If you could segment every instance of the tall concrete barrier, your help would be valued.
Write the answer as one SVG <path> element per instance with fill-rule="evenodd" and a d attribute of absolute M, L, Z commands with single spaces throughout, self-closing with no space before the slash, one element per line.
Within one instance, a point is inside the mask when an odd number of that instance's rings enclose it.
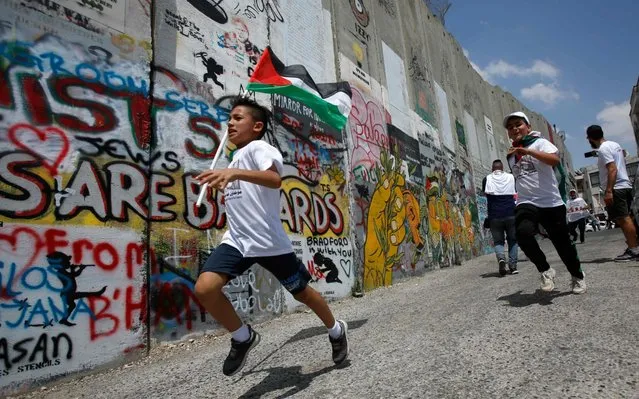
<path fill-rule="evenodd" d="M 304 64 L 317 82 L 349 81 L 353 94 L 353 108 L 345 130 L 337 131 L 320 120 L 307 106 L 280 95 L 254 97 L 273 111 L 272 127 L 264 139 L 279 149 L 285 159 L 280 217 L 297 253 L 313 278 L 310 284 L 328 299 L 339 299 L 437 268 L 448 267 L 490 251 L 490 239 L 481 227 L 487 204 L 477 192 L 493 158 L 504 158 L 509 143 L 501 123 L 504 114 L 518 109 L 528 112 L 536 128 L 563 145 L 543 116 L 527 109 L 508 93 L 483 81 L 470 65 L 461 48 L 420 1 L 344 0 L 0 0 L 0 379 L 0 394 L 21 391 L 54 379 L 116 365 L 147 354 L 151 342 L 173 340 L 219 328 L 192 293 L 200 269 L 227 229 L 222 193 L 209 191 L 201 208 L 195 206 L 200 189 L 193 177 L 209 166 L 224 132 L 233 96 L 242 91 L 267 45 L 287 64 Z M 245 320 L 264 320 L 299 308 L 271 274 L 255 266 L 223 289 Z M 226 145 L 220 167 L 227 165 L 236 149 Z"/>

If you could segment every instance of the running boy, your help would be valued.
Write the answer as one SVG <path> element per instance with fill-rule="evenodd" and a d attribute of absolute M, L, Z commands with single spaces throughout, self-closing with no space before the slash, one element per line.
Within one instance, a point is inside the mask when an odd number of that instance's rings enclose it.
<path fill-rule="evenodd" d="M 332 345 L 332 356 L 334 363 L 341 364 L 348 357 L 347 325 L 344 321 L 335 319 L 327 303 L 319 293 L 308 285 L 311 277 L 301 261 L 295 256 L 292 246 L 279 218 L 281 174 L 283 169 L 283 157 L 276 148 L 261 140 L 266 131 L 269 111 L 252 100 L 238 97 L 232 108 L 228 125 L 229 140 L 238 148 L 228 168 L 220 170 L 206 170 L 196 177 L 198 181 L 223 191 L 229 229 L 224 235 L 221 243 L 209 257 L 200 274 L 195 286 L 195 293 L 200 302 L 213 317 L 217 321 L 232 334 L 231 349 L 223 365 L 223 374 L 230 376 L 240 371 L 244 365 L 248 354 L 260 341 L 260 335 L 248 325 L 243 324 L 222 289 L 229 281 L 245 272 L 252 264 L 257 263 L 272 273 L 295 299 L 307 305 L 321 320 L 328 330 L 329 339 Z"/>
<path fill-rule="evenodd" d="M 558 149 L 549 141 L 541 137 L 540 133 L 532 130 L 529 120 L 523 112 L 515 112 L 504 117 L 503 125 L 507 130 L 512 146 L 508 151 L 508 162 L 515 177 L 518 196 L 515 211 L 515 220 L 516 238 L 519 246 L 530 260 L 534 263 L 541 275 L 541 290 L 550 292 L 554 289 L 555 270 L 551 268 L 535 237 L 539 223 L 544 228 L 563 262 L 572 276 L 572 293 L 581 294 L 586 291 L 586 285 L 575 245 L 571 241 L 566 220 L 566 208 L 558 188 L 558 184 L 553 168 L 560 163 Z"/>

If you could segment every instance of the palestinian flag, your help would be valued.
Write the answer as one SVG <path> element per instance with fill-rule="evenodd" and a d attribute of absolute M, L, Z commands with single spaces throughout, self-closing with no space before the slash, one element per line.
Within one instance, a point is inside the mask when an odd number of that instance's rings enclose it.
<path fill-rule="evenodd" d="M 298 101 L 312 109 L 324 122 L 340 131 L 345 125 L 351 110 L 351 94 L 350 85 L 346 82 L 316 84 L 304 66 L 300 65 L 285 66 L 272 52 L 269 46 L 264 50 L 245 90 L 257 92 L 279 94 Z"/>

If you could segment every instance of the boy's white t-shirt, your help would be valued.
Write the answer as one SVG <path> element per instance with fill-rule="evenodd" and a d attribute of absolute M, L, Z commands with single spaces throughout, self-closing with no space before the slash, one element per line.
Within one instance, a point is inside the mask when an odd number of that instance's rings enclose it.
<path fill-rule="evenodd" d="M 607 187 L 608 174 L 606 165 L 612 162 L 614 162 L 617 168 L 617 178 L 613 188 L 616 189 L 632 188 L 632 184 L 630 181 L 628 176 L 622 147 L 618 143 L 611 141 L 604 141 L 598 149 L 598 165 L 600 180 L 600 187 L 604 192 Z"/>
<path fill-rule="evenodd" d="M 522 156 L 520 160 L 516 162 L 516 156 L 512 155 L 508 160 L 511 169 L 516 181 L 517 200 L 515 204 L 531 204 L 540 208 L 550 208 L 564 205 L 558 187 L 558 183 L 553 168 L 549 165 L 542 162 L 530 155 Z M 558 153 L 558 149 L 549 141 L 543 138 L 539 138 L 526 148 L 553 154 Z"/>
<path fill-rule="evenodd" d="M 269 256 L 275 256 L 293 252 L 292 245 L 282 225 L 280 218 L 280 189 L 275 189 L 244 181 L 237 180 L 228 184 L 224 191 L 224 197 L 228 227 L 220 243 L 231 245 L 240 251 L 244 257 Z M 264 171 L 275 165 L 279 173 L 283 174 L 283 158 L 277 149 L 262 140 L 255 140 L 235 152 L 233 159 L 227 168 Z"/>

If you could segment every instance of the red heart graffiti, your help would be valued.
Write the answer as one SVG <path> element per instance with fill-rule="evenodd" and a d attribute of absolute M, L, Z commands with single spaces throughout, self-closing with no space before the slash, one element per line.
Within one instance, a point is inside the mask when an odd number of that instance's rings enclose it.
<path fill-rule="evenodd" d="M 27 227 L 17 227 L 9 234 L 0 233 L 0 254 L 4 252 L 12 253 L 18 257 L 24 257 L 26 258 L 29 253 L 31 256 L 23 265 L 15 276 L 16 280 L 31 266 L 37 258 L 45 244 L 40 237 L 38 233 L 31 228 Z M 18 245 L 20 242 L 18 238 L 21 234 L 32 237 L 32 242 L 22 243 L 25 245 Z M 5 287 L 0 286 L 0 300 L 8 298 L 3 298 L 6 292 Z M 3 248 L 2 242 L 7 242 L 11 247 L 7 249 Z M 19 248 L 24 248 L 29 252 L 18 252 Z"/>
<path fill-rule="evenodd" d="M 17 147 L 24 150 L 34 156 L 42 160 L 42 163 L 45 168 L 49 170 L 52 176 L 57 175 L 57 170 L 69 151 L 69 140 L 63 131 L 54 127 L 48 127 L 42 130 L 25 123 L 19 123 L 10 127 L 8 131 L 8 136 L 12 143 Z M 19 139 L 26 135 L 24 134 L 35 134 L 40 141 L 46 143 L 47 141 L 54 140 L 56 135 L 62 142 L 62 147 L 55 160 L 51 163 L 49 159 L 35 151 Z M 18 137 L 17 132 L 22 130 L 22 133 Z"/>

